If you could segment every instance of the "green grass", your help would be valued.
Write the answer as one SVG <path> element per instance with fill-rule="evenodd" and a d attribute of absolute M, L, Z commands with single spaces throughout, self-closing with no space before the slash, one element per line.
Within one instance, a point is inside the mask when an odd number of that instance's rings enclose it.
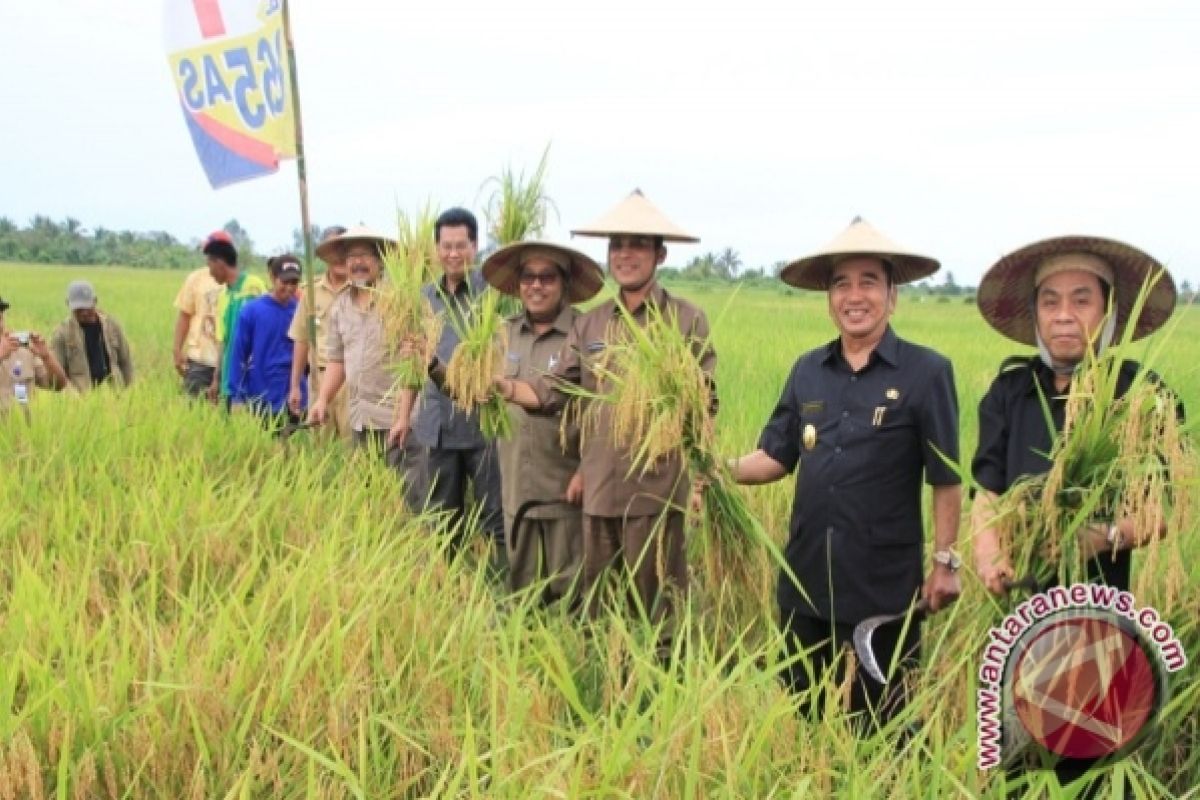
<path fill-rule="evenodd" d="M 975 770 L 974 675 L 987 621 L 1001 616 L 967 574 L 965 599 L 925 627 L 923 675 L 910 721 L 921 720 L 920 732 L 902 749 L 888 735 L 857 742 L 833 713 L 802 721 L 774 675 L 779 650 L 770 619 L 761 618 L 738 638 L 735 618 L 710 586 L 696 585 L 682 662 L 673 676 L 658 667 L 652 633 L 623 619 L 587 632 L 572 619 L 515 602 L 499 606 L 481 567 L 448 568 L 424 521 L 405 516 L 390 472 L 303 437 L 283 451 L 244 416 L 231 419 L 180 399 L 169 371 L 173 297 L 184 275 L 155 271 L 0 264 L 0 295 L 14 304 L 8 327 L 48 330 L 64 316 L 65 285 L 80 276 L 94 281 L 103 305 L 125 325 L 143 381 L 125 394 L 37 395 L 31 428 L 16 414 L 0 421 L 0 449 L 6 464 L 0 495 L 0 797 L 826 797 L 1002 797 L 1001 777 Z M 721 289 L 695 292 L 683 283 L 676 290 L 707 308 L 719 357 L 719 448 L 730 455 L 751 449 L 796 356 L 834 336 L 822 297 L 767 289 L 744 290 L 729 308 Z M 954 361 L 960 395 L 964 455 L 973 451 L 976 403 L 1005 355 L 1021 351 L 985 327 L 972 305 L 902 302 L 894 324 L 900 335 L 938 348 Z M 1194 663 L 1175 677 L 1158 740 L 1112 771 L 1140 797 L 1180 796 L 1200 783 L 1200 688 Z M 1200 413 L 1200 380 L 1192 351 L 1200 330 L 1200 314 L 1190 308 L 1158 369 L 1195 415 Z M 1181 531 L 1192 590 L 1167 616 L 1194 662 L 1200 655 L 1200 530 Z M 752 509 L 778 541 L 785 537 L 792 490 L 789 481 L 748 491 Z M 760 585 L 736 590 L 769 598 L 772 574 L 764 572 Z M 1028 796 L 1051 796 L 1036 775 Z"/>

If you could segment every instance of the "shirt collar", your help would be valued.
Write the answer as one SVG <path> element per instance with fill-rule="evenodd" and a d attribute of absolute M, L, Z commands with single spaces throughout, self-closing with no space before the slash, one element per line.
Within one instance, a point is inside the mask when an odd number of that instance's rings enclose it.
<path fill-rule="evenodd" d="M 872 364 L 878 359 L 884 361 L 890 366 L 895 367 L 899 366 L 899 340 L 889 323 L 884 334 L 873 350 L 867 362 L 868 366 Z M 826 352 L 821 362 L 827 364 L 831 363 L 842 356 L 842 343 L 840 337 L 827 344 Z"/>
<path fill-rule="evenodd" d="M 660 309 L 664 307 L 670 296 L 663 286 L 655 278 L 655 283 L 640 306 L 635 310 L 630 312 L 635 316 L 641 316 L 645 314 L 646 307 L 651 304 Z M 619 316 L 624 305 L 618 291 L 616 299 L 614 300 L 613 315 Z"/>
<path fill-rule="evenodd" d="M 551 324 L 550 330 L 558 332 L 564 335 L 569 335 L 575 315 L 575 310 L 570 304 L 564 303 L 562 308 Z M 519 317 L 520 329 L 523 331 L 533 332 L 533 326 L 530 321 L 527 314 L 523 312 Z"/>
<path fill-rule="evenodd" d="M 469 297 L 473 295 L 472 277 L 473 271 L 468 268 L 454 294 L 457 296 L 464 296 Z M 447 284 L 444 272 L 438 279 L 438 285 L 441 291 L 447 295 L 450 294 Z"/>

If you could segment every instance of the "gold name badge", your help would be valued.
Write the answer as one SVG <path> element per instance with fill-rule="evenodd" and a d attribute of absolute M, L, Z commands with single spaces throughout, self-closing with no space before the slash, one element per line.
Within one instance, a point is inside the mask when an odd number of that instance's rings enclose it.
<path fill-rule="evenodd" d="M 803 428 L 802 441 L 805 449 L 811 451 L 815 446 L 817 439 L 817 433 L 814 425 L 808 424 Z"/>
<path fill-rule="evenodd" d="M 893 401 L 899 399 L 900 393 L 897 388 L 888 388 L 885 393 L 886 399 Z"/>

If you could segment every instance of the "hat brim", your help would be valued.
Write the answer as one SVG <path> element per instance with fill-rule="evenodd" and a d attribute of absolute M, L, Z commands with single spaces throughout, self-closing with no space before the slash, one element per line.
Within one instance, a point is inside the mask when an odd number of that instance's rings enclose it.
<path fill-rule="evenodd" d="M 661 238 L 663 242 L 682 243 L 696 243 L 700 241 L 699 237 L 678 233 L 671 233 L 649 228 L 638 229 L 636 225 L 608 227 L 584 227 L 571 230 L 572 236 L 579 236 L 605 238 L 616 236 L 629 236 L 636 235 Z"/>
<path fill-rule="evenodd" d="M 1091 254 L 1106 261 L 1113 268 L 1116 305 L 1116 338 L 1122 336 L 1138 295 L 1147 279 L 1161 271 L 1161 276 L 1150 290 L 1133 330 L 1133 340 L 1143 338 L 1163 326 L 1173 313 L 1176 303 L 1176 287 L 1171 276 L 1159 262 L 1144 252 L 1123 242 L 1093 236 L 1066 236 L 1039 241 L 1006 255 L 990 268 L 981 280 L 976 297 L 980 313 L 991 326 L 1006 337 L 1020 343 L 1036 347 L 1035 291 L 1034 278 L 1038 268 L 1048 257 L 1078 252 Z"/>
<path fill-rule="evenodd" d="M 356 245 L 356 243 L 366 243 L 376 248 L 380 255 L 383 255 L 384 249 L 396 246 L 396 241 L 380 236 L 337 236 L 332 239 L 325 240 L 317 246 L 317 257 L 328 265 L 330 259 L 342 245 Z"/>
<path fill-rule="evenodd" d="M 592 299 L 602 288 L 604 283 L 603 272 L 597 262 L 582 252 L 558 244 L 538 241 L 525 241 L 508 245 L 491 254 L 484 262 L 481 268 L 482 275 L 489 284 L 504 294 L 520 298 L 520 257 L 531 249 L 552 250 L 563 256 L 569 265 L 566 299 L 571 305 Z"/>
<path fill-rule="evenodd" d="M 939 262 L 932 258 L 915 254 L 875 251 L 861 251 L 863 252 L 823 253 L 805 257 L 792 262 L 781 270 L 779 277 L 784 282 L 797 288 L 818 291 L 827 291 L 834 268 L 839 264 L 851 258 L 860 257 L 878 258 L 892 265 L 892 284 L 897 285 L 908 284 L 933 275 L 941 268 Z"/>

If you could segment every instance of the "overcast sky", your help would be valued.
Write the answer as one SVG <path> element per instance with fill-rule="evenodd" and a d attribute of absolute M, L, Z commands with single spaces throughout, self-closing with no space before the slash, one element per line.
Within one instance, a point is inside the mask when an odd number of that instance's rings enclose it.
<path fill-rule="evenodd" d="M 481 183 L 507 165 L 532 168 L 550 142 L 549 192 L 559 208 L 551 239 L 600 214 L 636 186 L 702 243 L 673 249 L 671 264 L 706 251 L 734 247 L 750 267 L 798 257 L 823 245 L 859 213 L 896 240 L 940 259 L 960 283 L 971 283 L 1004 252 L 1048 235 L 1091 233 L 1127 240 L 1166 262 L 1178 281 L 1200 282 L 1200 3 L 1192 2 L 790 2 L 491 2 L 419 3 L 358 0 L 292 0 L 313 214 L 317 222 L 392 226 L 396 207 L 412 208 L 426 199 L 482 209 Z M 264 252 L 288 246 L 300 215 L 293 163 L 274 175 L 219 190 L 209 188 L 182 120 L 162 41 L 161 3 L 156 0 L 39 0 L 0 3 L 0 50 L 5 118 L 0 127 L 0 214 L 24 224 L 34 213 L 76 217 L 86 226 L 168 231 L 188 241 L 236 217 Z"/>

